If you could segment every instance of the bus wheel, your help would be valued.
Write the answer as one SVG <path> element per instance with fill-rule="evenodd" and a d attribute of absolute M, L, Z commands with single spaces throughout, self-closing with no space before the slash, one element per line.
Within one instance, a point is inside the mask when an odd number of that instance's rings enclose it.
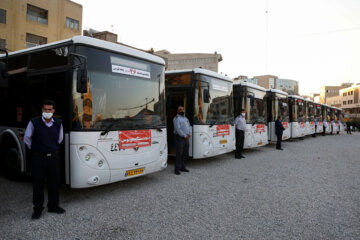
<path fill-rule="evenodd" d="M 21 159 L 19 150 L 16 148 L 12 148 L 10 149 L 9 149 L 5 156 L 4 162 L 5 166 L 4 165 L 5 169 L 4 174 L 6 178 L 13 180 L 20 180 L 21 176 Z"/>

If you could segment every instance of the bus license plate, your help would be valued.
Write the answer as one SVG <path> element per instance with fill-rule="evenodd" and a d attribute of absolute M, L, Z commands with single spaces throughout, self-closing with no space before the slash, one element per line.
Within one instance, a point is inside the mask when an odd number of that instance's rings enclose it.
<path fill-rule="evenodd" d="M 262 146 L 262 142 L 258 142 L 257 144 L 258 146 Z"/>
<path fill-rule="evenodd" d="M 287 139 L 286 135 L 285 137 L 284 135 L 284 139 Z"/>
<path fill-rule="evenodd" d="M 145 173 L 144 172 L 144 168 L 138 168 L 140 169 L 135 169 L 126 171 L 125 176 L 126 177 L 137 175 Z"/>
<path fill-rule="evenodd" d="M 224 144 L 227 143 L 227 140 L 225 139 L 221 140 L 220 139 L 220 144 Z"/>

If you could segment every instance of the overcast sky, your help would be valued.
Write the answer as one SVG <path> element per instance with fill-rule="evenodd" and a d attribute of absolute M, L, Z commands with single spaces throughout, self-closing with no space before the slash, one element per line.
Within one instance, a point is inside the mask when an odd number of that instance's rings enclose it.
<path fill-rule="evenodd" d="M 118 34 L 118 41 L 138 48 L 159 50 L 166 49 L 173 53 L 212 53 L 216 51 L 223 55 L 223 61 L 219 63 L 219 71 L 231 77 L 242 75 L 250 77 L 267 74 L 275 75 L 281 78 L 291 79 L 299 81 L 301 95 L 319 91 L 321 85 L 338 85 L 343 82 L 360 82 L 360 0 L 221 0 L 120 0 L 72 0 L 83 5 L 83 29 L 92 28 L 101 31 L 107 30 Z"/>

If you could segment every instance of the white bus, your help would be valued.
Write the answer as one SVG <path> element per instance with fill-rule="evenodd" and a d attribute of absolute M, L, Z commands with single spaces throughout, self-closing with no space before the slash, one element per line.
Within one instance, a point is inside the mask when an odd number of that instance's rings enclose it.
<path fill-rule="evenodd" d="M 289 95 L 290 114 L 291 130 L 291 138 L 300 138 L 304 137 L 306 133 L 305 122 L 305 109 L 304 98 L 294 95 Z"/>
<path fill-rule="evenodd" d="M 267 114 L 266 89 L 260 86 L 251 83 L 245 82 L 241 82 L 233 85 L 234 106 L 234 110 L 235 116 L 240 114 L 241 110 L 245 110 L 246 114 L 245 116 L 246 122 L 246 126 L 244 142 L 244 148 L 251 148 L 263 146 L 268 144 Z"/>
<path fill-rule="evenodd" d="M 325 132 L 327 133 L 331 133 L 331 106 L 327 105 L 328 104 L 323 104 L 323 119 L 325 119 L 327 123 L 327 127 Z"/>
<path fill-rule="evenodd" d="M 7 174 L 15 175 L 29 170 L 29 159 L 23 140 L 24 131 L 30 119 L 41 115 L 42 100 L 51 99 L 55 101 L 55 117 L 61 118 L 64 129 L 64 140 L 61 146 L 62 166 L 62 180 L 72 188 L 85 188 L 128 179 L 164 169 L 167 165 L 167 137 L 166 124 L 164 63 L 163 59 L 147 53 L 117 44 L 88 37 L 77 36 L 70 39 L 10 53 L 8 60 L 8 71 L 9 77 L 0 84 L 0 106 L 2 110 L 0 125 L 1 168 Z"/>
<path fill-rule="evenodd" d="M 275 131 L 275 122 L 278 116 L 280 116 L 282 120 L 282 123 L 285 129 L 283 132 L 282 140 L 288 140 L 291 136 L 291 125 L 289 122 L 289 115 L 288 94 L 280 90 L 274 89 L 267 89 L 267 108 L 268 118 L 267 122 L 268 122 L 269 141 L 277 141 L 277 137 Z"/>
<path fill-rule="evenodd" d="M 177 106 L 184 106 L 185 110 L 185 115 L 189 120 L 192 130 L 192 135 L 190 139 L 190 143 L 189 156 L 195 159 L 205 158 L 231 152 L 235 149 L 235 132 L 233 114 L 233 96 L 232 98 L 233 88 L 232 79 L 212 71 L 198 68 L 193 69 L 166 71 L 166 104 L 168 120 L 167 120 L 169 148 L 169 155 L 175 155 L 175 149 L 173 131 L 173 118 L 176 116 Z"/>
<path fill-rule="evenodd" d="M 333 107 L 334 109 L 334 116 L 336 128 L 336 132 L 338 132 L 339 133 L 344 131 L 344 122 L 342 110 L 341 108 Z M 339 125 L 339 121 L 340 119 L 340 123 Z"/>
<path fill-rule="evenodd" d="M 305 104 L 305 125 L 305 135 L 311 135 L 315 133 L 315 117 L 316 105 L 313 101 L 306 99 L 304 100 Z"/>
<path fill-rule="evenodd" d="M 318 103 L 315 103 L 315 119 L 318 123 L 316 130 L 316 133 L 322 133 L 323 131 L 323 109 L 322 104 Z"/>

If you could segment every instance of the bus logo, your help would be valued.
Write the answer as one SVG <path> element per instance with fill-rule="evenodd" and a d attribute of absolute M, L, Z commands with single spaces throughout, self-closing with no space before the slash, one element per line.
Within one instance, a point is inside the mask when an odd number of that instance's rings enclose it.
<path fill-rule="evenodd" d="M 141 147 L 146 147 L 151 146 L 151 130 L 129 130 L 127 131 L 118 131 L 119 141 L 119 149 L 127 149 L 132 148 L 137 149 Z"/>
<path fill-rule="evenodd" d="M 260 124 L 256 125 L 256 132 L 265 132 L 265 125 L 263 124 Z"/>
<path fill-rule="evenodd" d="M 230 135 L 230 129 L 229 125 L 217 125 L 217 130 L 216 134 L 217 136 L 221 136 Z"/>

